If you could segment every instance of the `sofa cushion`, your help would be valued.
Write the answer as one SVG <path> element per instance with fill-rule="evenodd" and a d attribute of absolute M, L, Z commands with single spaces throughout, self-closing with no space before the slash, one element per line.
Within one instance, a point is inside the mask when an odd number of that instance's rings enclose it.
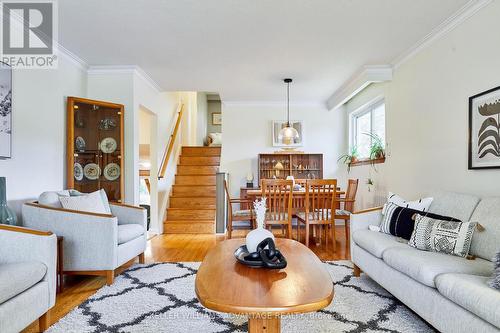
<path fill-rule="evenodd" d="M 484 259 L 491 260 L 495 255 L 495 254 L 500 248 L 500 197 L 493 197 L 489 198 L 484 198 L 477 206 L 470 220 L 478 223 L 486 229 L 482 232 L 476 231 L 473 236 L 471 245 L 470 254 L 478 256 Z"/>
<path fill-rule="evenodd" d="M 67 197 L 60 197 L 59 199 L 61 203 L 63 208 L 72 210 L 89 212 L 96 213 L 107 214 L 107 211 L 102 200 L 101 191 L 96 191 L 91 193 L 83 195 Z"/>
<path fill-rule="evenodd" d="M 487 286 L 488 277 L 464 274 L 453 274 L 442 274 L 436 278 L 436 287 L 441 294 L 453 302 L 459 305 L 495 326 L 500 327 L 500 291 L 495 291 Z"/>
<path fill-rule="evenodd" d="M 35 262 L 24 262 L 0 264 L 0 305 L 6 301 L 28 289 L 43 279 L 47 271 L 46 265 L 40 262 L 33 261 Z"/>
<path fill-rule="evenodd" d="M 359 246 L 373 255 L 378 258 L 382 258 L 384 251 L 390 248 L 397 247 L 408 247 L 407 243 L 399 241 L 397 237 L 387 234 L 381 232 L 371 231 L 367 229 L 361 229 L 353 232 L 352 237 L 353 241 Z"/>
<path fill-rule="evenodd" d="M 125 224 L 123 225 L 118 225 L 118 245 L 125 243 L 138 237 L 144 234 L 144 227 L 140 225 L 136 224 Z"/>
<path fill-rule="evenodd" d="M 62 208 L 61 202 L 60 202 L 59 198 L 60 196 L 69 197 L 70 195 L 69 191 L 65 190 L 61 191 L 48 191 L 41 193 L 39 197 L 38 198 L 38 203 L 41 205 L 53 207 L 58 208 Z"/>
<path fill-rule="evenodd" d="M 434 199 L 428 211 L 436 214 L 448 216 L 453 217 L 461 221 L 470 221 L 471 216 L 473 212 L 480 200 L 480 198 L 472 195 L 449 192 L 439 192 L 433 195 Z"/>
<path fill-rule="evenodd" d="M 425 285 L 435 288 L 435 278 L 441 274 L 450 273 L 458 273 L 473 274 L 487 276 L 491 276 L 493 270 L 493 266 L 491 262 L 478 258 L 474 260 L 468 260 L 464 258 L 441 253 L 421 251 L 411 247 L 402 247 L 392 248 L 385 250 L 382 257 L 385 263 L 393 268 Z"/>

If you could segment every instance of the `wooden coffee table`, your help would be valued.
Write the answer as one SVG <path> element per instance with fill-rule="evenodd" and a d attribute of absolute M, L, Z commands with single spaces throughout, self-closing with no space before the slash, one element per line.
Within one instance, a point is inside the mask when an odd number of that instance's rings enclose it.
<path fill-rule="evenodd" d="M 276 246 L 283 253 L 289 265 L 283 270 L 273 270 L 258 268 L 251 268 L 237 262 L 234 256 L 234 251 L 246 241 L 242 239 L 232 239 L 221 242 L 207 254 L 197 273 L 195 287 L 196 294 L 201 304 L 210 309 L 221 312 L 249 315 L 249 332 L 280 332 L 280 315 L 285 314 L 311 312 L 319 310 L 329 305 L 333 298 L 334 292 L 332 279 L 316 255 L 301 243 L 288 239 L 276 239 Z"/>

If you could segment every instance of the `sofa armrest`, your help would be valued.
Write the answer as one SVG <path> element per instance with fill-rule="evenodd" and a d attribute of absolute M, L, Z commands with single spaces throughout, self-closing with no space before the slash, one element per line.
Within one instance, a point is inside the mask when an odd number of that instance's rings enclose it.
<path fill-rule="evenodd" d="M 144 208 L 136 206 L 121 204 L 114 203 L 110 203 L 112 214 L 118 218 L 118 225 L 129 224 L 138 224 L 142 226 L 146 229 L 147 223 L 147 212 Z"/>
<path fill-rule="evenodd" d="M 42 206 L 30 203 L 25 203 L 22 208 L 23 224 L 27 227 L 39 230 L 51 231 L 58 236 L 63 236 L 64 260 L 64 271 L 95 270 L 111 270 L 116 268 L 117 258 L 118 228 L 117 217 L 107 214 L 101 214 L 87 213 Z"/>
<path fill-rule="evenodd" d="M 56 273 L 57 251 L 57 240 L 56 235 L 50 232 L 45 232 L 19 227 L 8 226 L 0 225 L 0 263 L 11 263 L 33 261 L 41 262 L 47 266 L 47 272 L 43 279 L 49 286 L 49 301 L 48 308 L 54 307 L 56 296 Z"/>
<path fill-rule="evenodd" d="M 379 225 L 382 219 L 382 211 L 383 207 L 377 207 L 354 212 L 351 215 L 351 231 L 359 229 L 367 229 L 369 225 Z"/>

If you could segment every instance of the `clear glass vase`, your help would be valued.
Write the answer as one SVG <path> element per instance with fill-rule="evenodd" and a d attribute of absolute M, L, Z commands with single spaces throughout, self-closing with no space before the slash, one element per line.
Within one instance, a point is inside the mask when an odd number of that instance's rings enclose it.
<path fill-rule="evenodd" d="M 7 206 L 6 193 L 6 178 L 4 177 L 0 177 L 0 224 L 15 225 L 17 225 L 17 218 L 14 212 Z"/>

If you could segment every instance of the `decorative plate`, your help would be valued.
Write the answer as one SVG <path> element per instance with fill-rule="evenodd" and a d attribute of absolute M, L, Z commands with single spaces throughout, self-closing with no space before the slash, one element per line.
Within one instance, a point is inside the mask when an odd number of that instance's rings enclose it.
<path fill-rule="evenodd" d="M 105 118 L 101 120 L 99 124 L 99 129 L 102 130 L 113 130 L 117 125 L 116 120 L 115 120 L 112 118 Z"/>
<path fill-rule="evenodd" d="M 100 149 L 105 153 L 112 153 L 116 150 L 117 146 L 117 143 L 115 139 L 111 137 L 107 137 L 100 142 Z"/>
<path fill-rule="evenodd" d="M 74 176 L 75 180 L 80 181 L 83 179 L 83 175 L 84 173 L 82 165 L 79 163 L 74 163 Z"/>
<path fill-rule="evenodd" d="M 119 178 L 120 176 L 120 167 L 118 164 L 114 163 L 110 163 L 105 166 L 104 171 L 103 173 L 105 178 L 110 181 L 113 181 Z"/>
<path fill-rule="evenodd" d="M 86 164 L 83 170 L 84 175 L 87 179 L 91 180 L 95 180 L 98 179 L 101 172 L 99 171 L 101 171 L 98 165 L 94 163 L 88 163 L 90 164 Z"/>
<path fill-rule="evenodd" d="M 75 148 L 79 151 L 84 151 L 86 146 L 86 143 L 84 139 L 80 136 L 77 136 L 75 140 Z"/>

